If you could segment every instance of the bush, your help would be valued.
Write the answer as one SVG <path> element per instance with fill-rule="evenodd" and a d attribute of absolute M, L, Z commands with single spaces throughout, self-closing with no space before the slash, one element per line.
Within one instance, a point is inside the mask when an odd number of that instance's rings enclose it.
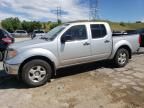
<path fill-rule="evenodd" d="M 121 26 L 125 26 L 125 23 L 123 22 L 120 23 Z"/>

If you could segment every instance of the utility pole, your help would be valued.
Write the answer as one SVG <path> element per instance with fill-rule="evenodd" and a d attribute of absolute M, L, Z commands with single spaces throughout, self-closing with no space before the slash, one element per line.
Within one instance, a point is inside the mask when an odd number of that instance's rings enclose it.
<path fill-rule="evenodd" d="M 57 15 L 57 22 L 61 21 L 61 6 L 58 6 L 57 9 L 57 13 L 56 11 Z"/>
<path fill-rule="evenodd" d="M 99 3 L 99 0 L 89 0 L 89 20 L 95 20 L 99 19 L 99 11 L 98 7 Z"/>
<path fill-rule="evenodd" d="M 56 10 L 57 18 L 57 19 L 58 24 L 61 20 L 62 14 L 62 5 L 61 7 L 62 3 L 62 0 L 59 0 L 57 7 L 57 12 Z"/>

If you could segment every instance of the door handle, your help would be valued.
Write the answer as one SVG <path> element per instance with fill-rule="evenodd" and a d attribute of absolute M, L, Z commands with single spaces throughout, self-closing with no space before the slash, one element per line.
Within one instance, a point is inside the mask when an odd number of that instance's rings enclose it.
<path fill-rule="evenodd" d="M 103 41 L 106 43 L 107 43 L 111 42 L 108 40 Z"/>
<path fill-rule="evenodd" d="M 87 42 L 86 42 L 82 45 L 87 46 L 91 44 Z"/>

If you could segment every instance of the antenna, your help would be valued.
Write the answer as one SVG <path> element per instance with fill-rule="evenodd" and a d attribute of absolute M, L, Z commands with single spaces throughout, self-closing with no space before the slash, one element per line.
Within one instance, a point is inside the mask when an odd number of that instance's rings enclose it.
<path fill-rule="evenodd" d="M 99 0 L 89 0 L 89 20 L 94 20 L 99 19 L 99 11 L 98 7 L 99 3 Z"/>

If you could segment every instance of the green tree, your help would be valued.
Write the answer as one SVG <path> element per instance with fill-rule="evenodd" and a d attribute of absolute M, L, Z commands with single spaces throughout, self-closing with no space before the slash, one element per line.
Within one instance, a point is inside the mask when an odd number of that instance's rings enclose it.
<path fill-rule="evenodd" d="M 31 26 L 32 25 L 31 22 L 23 21 L 22 24 L 22 29 L 26 30 L 27 32 L 31 32 L 33 30 Z"/>
<path fill-rule="evenodd" d="M 4 28 L 10 32 L 12 32 L 16 30 L 17 29 L 21 29 L 21 21 L 17 18 L 18 17 L 14 18 L 10 17 L 12 18 L 7 18 L 4 20 L 2 20 L 1 24 L 3 28 Z"/>
<path fill-rule="evenodd" d="M 17 18 L 12 18 L 10 19 L 13 27 L 15 29 L 13 30 L 21 29 L 22 28 L 21 24 L 21 20 L 20 22 L 19 18 L 15 17 Z"/>
<path fill-rule="evenodd" d="M 14 29 L 10 21 L 4 20 L 1 22 L 1 25 L 2 27 L 10 32 L 13 32 L 14 30 Z"/>
<path fill-rule="evenodd" d="M 42 28 L 42 24 L 39 22 L 33 21 L 31 26 L 32 26 L 33 29 L 41 29 Z"/>
<path fill-rule="evenodd" d="M 42 28 L 46 30 L 44 31 L 48 31 L 61 24 L 62 24 L 61 20 L 58 20 L 58 22 L 51 22 L 51 21 L 44 23 L 36 21 L 23 21 L 21 22 L 17 17 L 15 18 L 7 18 L 3 20 L 2 21 L 1 23 L 2 27 L 10 32 L 13 32 L 18 29 L 23 29 L 30 33 L 31 32 L 35 29 L 41 29 Z"/>
<path fill-rule="evenodd" d="M 29 21 L 23 21 L 22 24 L 22 29 L 26 30 L 27 32 L 31 32 L 35 29 L 41 29 L 42 28 L 42 24 L 40 22 L 32 21 L 27 22 Z"/>
<path fill-rule="evenodd" d="M 124 22 L 120 22 L 121 27 L 122 26 L 125 26 L 125 23 Z"/>

